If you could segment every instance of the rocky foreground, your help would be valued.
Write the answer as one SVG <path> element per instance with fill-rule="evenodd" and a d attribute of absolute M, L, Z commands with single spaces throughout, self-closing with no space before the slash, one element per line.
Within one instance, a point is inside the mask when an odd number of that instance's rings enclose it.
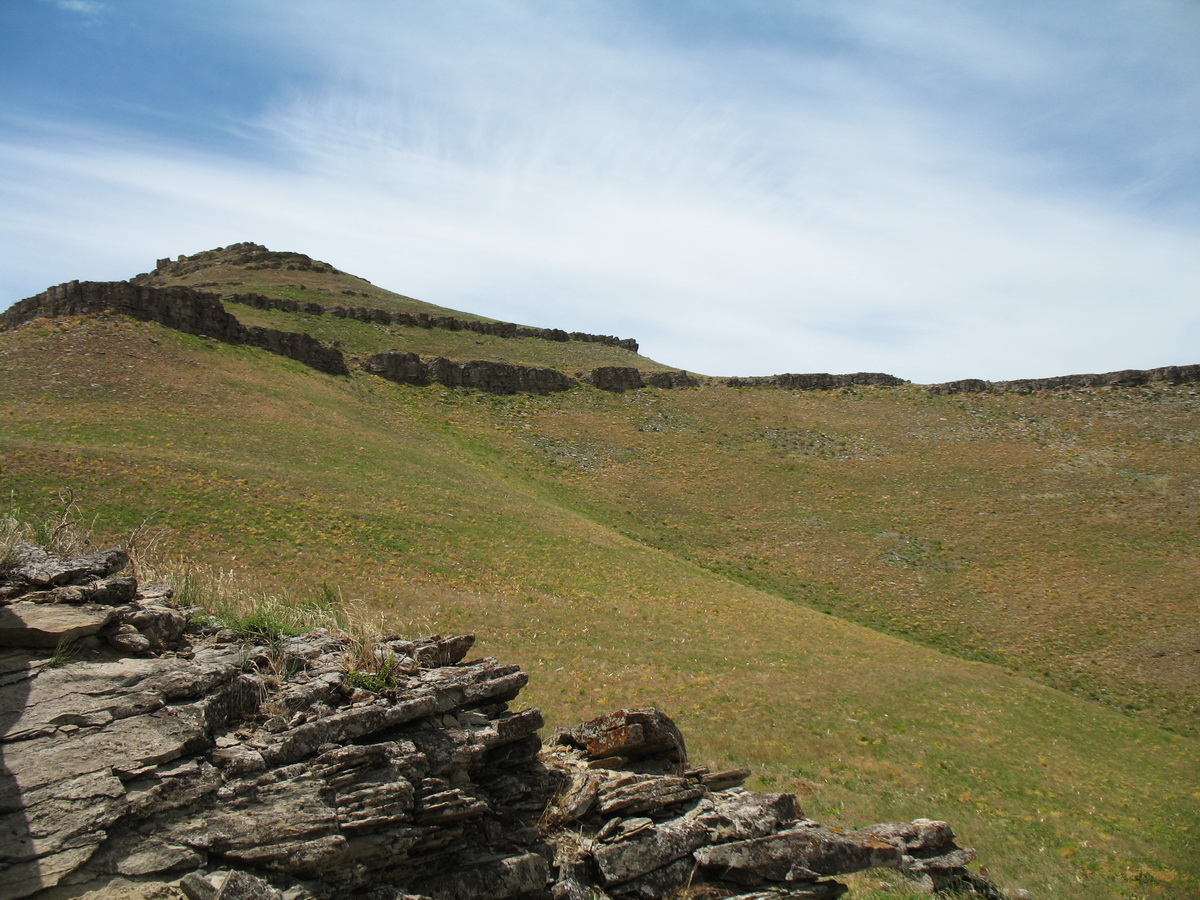
<path fill-rule="evenodd" d="M 899 869 L 926 891 L 1006 898 L 989 880 L 967 869 L 975 852 L 958 847 L 948 824 L 924 819 L 845 832 L 807 820 L 791 794 L 755 794 L 740 787 L 748 771 L 715 772 L 689 763 L 683 738 L 668 716 L 655 709 L 621 710 L 553 735 L 543 747 L 539 710 L 509 708 L 528 679 L 517 667 L 488 658 L 467 660 L 473 637 L 379 638 L 365 667 L 343 640 L 324 631 L 258 642 L 173 607 L 168 589 L 119 576 L 128 558 L 119 550 L 69 560 L 23 545 L 13 566 L 0 574 L 0 898 L 46 897 L 105 896 L 239 900 L 364 897 L 446 900 L 587 900 L 683 897 L 748 900 L 822 900 L 846 893 L 836 876 L 878 866 Z"/>

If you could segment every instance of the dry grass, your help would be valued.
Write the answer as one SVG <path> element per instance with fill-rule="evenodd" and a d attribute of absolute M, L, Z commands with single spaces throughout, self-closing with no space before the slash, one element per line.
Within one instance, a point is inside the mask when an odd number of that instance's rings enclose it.
<path fill-rule="evenodd" d="M 344 643 L 343 663 L 346 669 L 377 686 L 387 682 L 395 661 L 390 652 L 380 650 L 380 637 L 386 630 L 383 615 L 360 600 L 346 601 L 336 585 L 322 584 L 316 597 L 298 598 L 287 591 L 269 590 L 240 572 L 200 564 L 164 551 L 169 535 L 142 522 L 123 541 L 133 570 L 141 585 L 166 584 L 172 589 L 172 602 L 215 625 L 228 629 L 250 641 L 278 642 L 281 638 L 316 629 L 325 629 Z M 61 509 L 49 519 L 31 519 L 10 503 L 10 510 L 0 518 L 0 574 L 16 563 L 18 546 L 34 544 L 62 556 L 82 555 L 98 549 L 93 538 L 94 520 L 87 520 L 73 491 L 67 489 L 60 496 Z M 61 665 L 78 651 L 77 645 L 68 641 L 57 648 L 49 664 Z"/>
<path fill-rule="evenodd" d="M 6 572 L 18 562 L 20 545 L 31 544 L 44 547 L 61 556 L 70 557 L 84 554 L 90 549 L 95 521 L 85 519 L 73 490 L 66 488 L 59 494 L 58 509 L 48 518 L 27 516 L 16 503 L 11 492 L 7 511 L 0 515 L 0 573 Z"/>
<path fill-rule="evenodd" d="M 17 548 L 19 544 L 27 542 L 28 538 L 23 522 L 11 515 L 0 516 L 0 574 L 5 573 L 15 566 L 18 561 Z"/>

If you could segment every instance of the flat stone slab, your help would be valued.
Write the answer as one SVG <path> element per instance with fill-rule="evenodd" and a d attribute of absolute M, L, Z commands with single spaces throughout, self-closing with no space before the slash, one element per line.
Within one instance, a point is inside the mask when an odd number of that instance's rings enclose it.
<path fill-rule="evenodd" d="M 107 577 L 123 569 L 128 563 L 129 557 L 122 549 L 114 548 L 90 555 L 66 559 L 57 556 L 42 548 L 23 544 L 18 550 L 20 563 L 10 575 L 15 581 L 24 582 L 35 588 L 84 583 L 88 580 Z"/>
<path fill-rule="evenodd" d="M 117 613 L 117 608 L 17 602 L 0 608 L 0 646 L 15 647 L 56 648 L 61 642 L 72 641 L 94 634 L 106 625 Z"/>

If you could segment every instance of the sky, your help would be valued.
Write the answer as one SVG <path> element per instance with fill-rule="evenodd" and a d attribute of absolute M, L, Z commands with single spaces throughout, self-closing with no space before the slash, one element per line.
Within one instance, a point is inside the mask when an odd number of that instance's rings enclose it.
<path fill-rule="evenodd" d="M 245 241 L 308 254 L 389 289 L 440 305 L 519 323 L 637 338 L 646 356 L 709 375 L 881 371 L 924 384 L 970 377 L 996 380 L 1200 362 L 1200 2 L 1178 0 L 392 0 L 0 0 L 0 308 L 67 280 L 121 280 L 153 268 L 155 260 Z"/>

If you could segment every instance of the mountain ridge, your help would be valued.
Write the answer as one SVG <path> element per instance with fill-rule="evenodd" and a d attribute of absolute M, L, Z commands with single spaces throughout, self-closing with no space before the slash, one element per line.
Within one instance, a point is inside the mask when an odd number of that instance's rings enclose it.
<path fill-rule="evenodd" d="M 338 348 L 322 346 L 301 332 L 287 332 L 260 326 L 240 329 L 223 304 L 227 302 L 264 310 L 353 319 L 375 324 L 465 332 L 508 338 L 535 338 L 558 342 L 575 341 L 619 347 L 636 354 L 639 348 L 636 339 L 522 326 L 516 324 L 425 313 L 392 312 L 379 308 L 331 305 L 263 294 L 206 292 L 180 285 L 154 287 L 150 281 L 179 273 L 171 268 L 187 260 L 200 266 L 181 269 L 186 274 L 206 271 L 210 256 L 222 248 L 172 263 L 162 259 L 154 272 L 121 282 L 67 282 L 20 301 L 0 314 L 0 329 L 11 328 L 35 318 L 101 312 L 109 308 L 189 332 L 261 347 L 299 360 L 331 374 L 347 374 Z M 1185 384 L 1200 382 L 1200 364 L 1196 364 L 991 382 L 972 378 L 921 386 L 939 394 L 1048 391 L 1101 386 L 1134 386 L 1152 383 Z M 909 382 L 889 374 L 860 372 L 851 374 L 789 373 L 766 376 L 731 376 L 719 379 L 732 387 L 769 386 L 803 390 L 823 390 L 858 385 L 901 385 Z M 340 271 L 301 254 L 269 252 L 259 244 L 231 245 L 262 250 L 232 258 L 276 261 L 259 267 L 344 275 Z M 503 392 L 521 391 L 521 377 L 493 379 Z M 454 378 L 443 381 L 435 376 L 431 379 L 452 386 L 480 386 Z M 686 386 L 693 377 L 681 371 L 678 381 Z M 307 265 L 284 264 L 278 260 L 308 260 Z M 657 386 L 673 387 L 677 383 L 669 378 Z M 628 387 L 641 387 L 637 380 L 629 380 Z M 172 315 L 182 303 L 188 310 Z M 616 380 L 616 389 L 628 389 Z M 202 314 L 197 307 L 211 307 Z"/>

